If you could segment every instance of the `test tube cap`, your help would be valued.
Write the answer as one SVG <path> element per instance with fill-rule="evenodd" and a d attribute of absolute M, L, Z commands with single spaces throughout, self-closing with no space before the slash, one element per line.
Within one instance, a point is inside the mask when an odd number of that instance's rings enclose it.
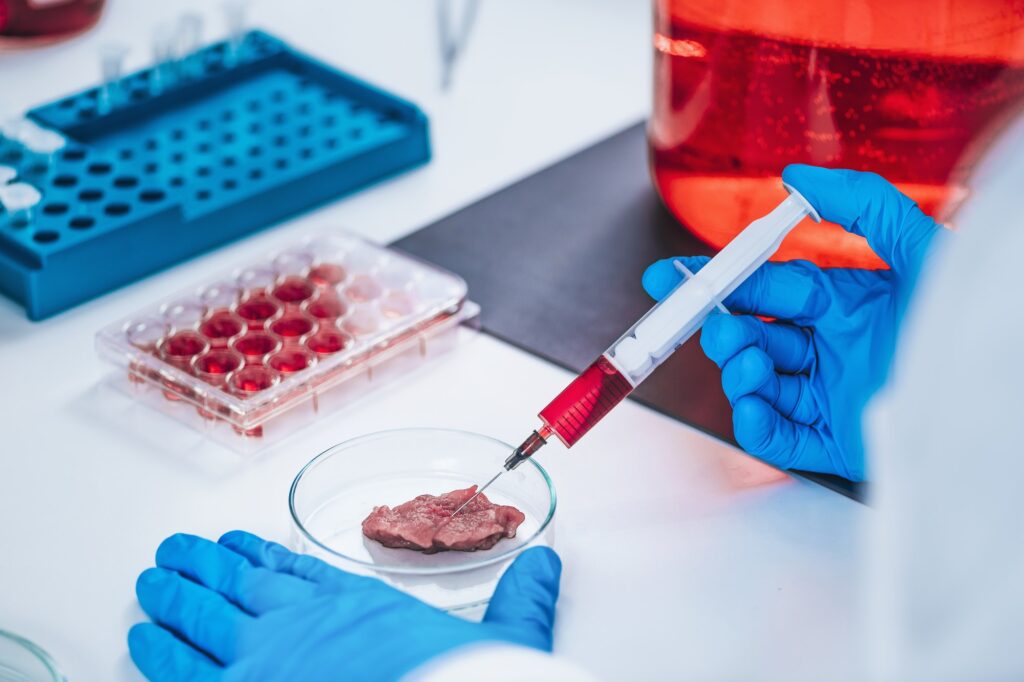
<path fill-rule="evenodd" d="M 6 185 L 17 177 L 17 170 L 10 166 L 0 165 L 0 186 Z"/>
<path fill-rule="evenodd" d="M 13 183 L 0 188 L 0 202 L 8 212 L 15 212 L 31 208 L 41 202 L 42 196 L 38 189 L 31 185 L 26 183 Z"/>

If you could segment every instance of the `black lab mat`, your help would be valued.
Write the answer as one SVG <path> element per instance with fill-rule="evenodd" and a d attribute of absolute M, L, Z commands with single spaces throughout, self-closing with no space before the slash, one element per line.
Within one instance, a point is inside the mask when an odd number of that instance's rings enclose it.
<path fill-rule="evenodd" d="M 639 285 L 644 268 L 657 259 L 675 255 L 712 254 L 710 248 L 683 229 L 663 207 L 649 180 L 644 129 L 642 122 L 459 211 L 394 243 L 397 247 L 456 272 L 467 280 L 472 298 L 482 305 L 482 327 L 491 335 L 573 371 L 581 371 L 653 305 Z M 718 368 L 703 355 L 695 338 L 683 346 L 633 394 L 638 402 L 733 444 L 731 411 L 720 386 Z M 809 478 L 855 499 L 863 498 L 864 487 L 834 476 L 805 474 Z"/>

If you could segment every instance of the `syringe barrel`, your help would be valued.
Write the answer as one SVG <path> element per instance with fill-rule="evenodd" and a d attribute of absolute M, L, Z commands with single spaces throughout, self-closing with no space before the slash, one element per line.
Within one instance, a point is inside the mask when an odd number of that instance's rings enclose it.
<path fill-rule="evenodd" d="M 772 255 L 788 232 L 807 215 L 819 219 L 813 208 L 800 194 L 787 187 L 792 193 L 770 213 L 752 222 L 691 278 L 682 282 L 646 314 L 603 354 L 633 386 L 638 385 L 701 327 L 708 314 Z"/>
<path fill-rule="evenodd" d="M 630 393 L 634 387 L 603 354 L 576 378 L 550 403 L 540 412 L 539 417 L 558 437 L 566 447 L 571 447 L 587 432 Z"/>

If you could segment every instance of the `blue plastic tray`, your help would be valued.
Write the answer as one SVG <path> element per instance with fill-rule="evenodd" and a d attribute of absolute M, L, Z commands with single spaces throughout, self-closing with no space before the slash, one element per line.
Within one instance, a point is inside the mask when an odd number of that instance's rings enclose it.
<path fill-rule="evenodd" d="M 249 32 L 236 52 L 222 42 L 199 51 L 177 67 L 175 74 L 162 74 L 160 93 L 154 86 L 152 68 L 125 77 L 119 97 L 101 114 L 99 89 L 88 90 L 30 111 L 29 117 L 64 134 L 71 142 L 46 169 L 11 149 L 0 162 L 18 165 L 21 178 L 42 190 L 43 198 L 28 225 L 0 214 L 0 291 L 24 305 L 30 319 L 42 319 L 178 262 L 429 160 L 428 120 L 416 106 L 299 53 L 264 32 Z"/>

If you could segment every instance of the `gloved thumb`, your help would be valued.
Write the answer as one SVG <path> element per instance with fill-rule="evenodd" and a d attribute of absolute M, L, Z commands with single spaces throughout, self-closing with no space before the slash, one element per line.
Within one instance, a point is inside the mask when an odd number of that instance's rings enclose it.
<path fill-rule="evenodd" d="M 552 649 L 553 629 L 561 572 L 561 561 L 554 551 L 546 547 L 539 547 L 526 550 L 512 563 L 498 583 L 484 618 L 485 623 L 504 626 L 506 633 L 518 643 L 548 652 Z"/>
<path fill-rule="evenodd" d="M 801 193 L 818 211 L 823 219 L 839 224 L 848 231 L 866 238 L 871 249 L 900 276 L 911 282 L 915 280 L 932 240 L 942 229 L 935 221 L 920 210 L 915 202 L 882 177 L 874 173 L 831 169 L 792 163 L 783 170 L 782 180 Z"/>

